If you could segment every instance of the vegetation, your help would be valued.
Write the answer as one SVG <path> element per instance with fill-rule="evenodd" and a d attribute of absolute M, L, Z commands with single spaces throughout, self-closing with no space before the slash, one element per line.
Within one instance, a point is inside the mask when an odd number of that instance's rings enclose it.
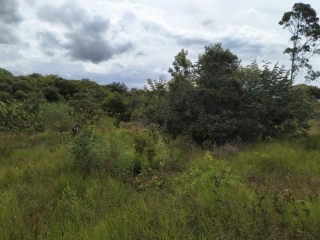
<path fill-rule="evenodd" d="M 220 145 L 228 142 L 241 141 L 247 142 L 295 134 L 302 131 L 306 131 L 308 127 L 306 123 L 312 114 L 313 104 L 310 94 L 302 88 L 297 88 L 293 86 L 285 69 L 276 65 L 272 67 L 267 64 L 261 68 L 255 63 L 245 67 L 240 66 L 238 58 L 227 49 L 223 49 L 220 43 L 205 48 L 205 53 L 200 55 L 197 64 L 192 64 L 187 58 L 187 51 L 183 50 L 176 56 L 173 63 L 174 69 L 169 70 L 173 79 L 167 83 L 163 81 L 150 83 L 150 97 L 145 105 L 145 115 L 149 123 L 157 123 L 163 131 L 175 137 L 182 135 L 186 136 L 202 146 L 216 144 Z"/>
<path fill-rule="evenodd" d="M 304 68 L 308 69 L 307 70 L 307 75 L 304 77 L 308 80 L 314 80 L 320 76 L 320 71 L 314 71 L 311 64 L 309 62 L 310 58 L 315 54 L 319 54 L 320 52 L 319 46 L 320 30 L 319 19 L 315 10 L 311 6 L 310 4 L 299 3 L 295 3 L 291 11 L 284 13 L 282 20 L 278 23 L 285 28 L 287 28 L 292 35 L 290 39 L 292 43 L 292 48 L 289 47 L 283 52 L 290 55 L 291 67 L 291 74 L 290 78 L 292 82 L 293 81 L 298 71 Z"/>
<path fill-rule="evenodd" d="M 25 76 L 14 76 L 8 70 L 0 69 L 0 239 L 69 239 L 263 239 L 320 239 L 320 139 L 319 88 L 302 84 L 293 86 L 292 75 L 297 69 L 286 70 L 278 65 L 265 64 L 261 66 L 254 62 L 248 66 L 242 66 L 237 56 L 220 44 L 212 44 L 206 47 L 194 64 L 188 58 L 188 51 L 182 49 L 174 58 L 173 66 L 169 70 L 171 80 L 148 81 L 148 86 L 143 89 L 128 89 L 122 82 L 100 85 L 87 79 L 79 80 L 66 80 L 54 75 L 33 74 Z M 295 38 L 297 42 L 291 53 L 294 66 L 301 51 L 310 51 L 305 47 L 298 51 L 301 38 Z M 284 23 L 287 28 L 297 20 L 298 13 L 285 13 Z"/>
<path fill-rule="evenodd" d="M 76 138 L 69 136 L 61 143 L 59 137 L 51 132 L 36 133 L 31 140 L 28 133 L 1 132 L 0 190 L 0 233 L 1 239 L 197 239 L 318 239 L 320 235 L 320 202 L 318 190 L 320 186 L 320 169 L 319 134 L 299 137 L 289 140 L 277 140 L 252 144 L 245 146 L 229 144 L 204 150 L 185 143 L 181 139 L 171 140 L 157 133 L 146 130 L 138 125 L 118 128 L 113 125 L 111 120 L 104 120 L 96 125 L 82 130 Z"/>

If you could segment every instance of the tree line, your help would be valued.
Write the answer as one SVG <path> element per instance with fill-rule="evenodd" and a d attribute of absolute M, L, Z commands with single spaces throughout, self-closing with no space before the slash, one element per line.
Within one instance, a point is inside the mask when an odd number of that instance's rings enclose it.
<path fill-rule="evenodd" d="M 309 4 L 295 4 L 292 11 L 285 13 L 280 23 L 294 35 L 290 39 L 293 44 L 292 48 L 286 48 L 285 53 L 290 53 L 291 67 L 290 71 L 277 64 L 266 63 L 261 67 L 255 62 L 247 66 L 242 66 L 238 57 L 220 43 L 205 46 L 204 51 L 193 64 L 188 57 L 188 51 L 183 49 L 175 56 L 172 66 L 169 70 L 171 80 L 148 80 L 148 85 L 143 89 L 128 89 L 125 84 L 115 82 L 104 85 L 100 85 L 88 79 L 76 80 L 66 80 L 56 75 L 43 75 L 35 73 L 24 76 L 16 76 L 4 69 L 0 69 L 0 130 L 11 131 L 31 130 L 36 131 L 53 130 L 62 133 L 69 130 L 75 122 L 80 125 L 94 124 L 103 116 L 114 118 L 117 125 L 122 121 L 139 121 L 147 125 L 155 126 L 164 133 L 176 138 L 181 136 L 203 146 L 215 144 L 219 145 L 234 141 L 253 141 L 303 133 L 308 130 L 308 121 L 316 110 L 317 102 L 320 98 L 320 88 L 304 85 L 293 85 L 298 71 L 306 66 L 308 79 L 315 79 L 319 74 L 311 68 L 306 53 L 318 54 L 317 44 L 320 34 L 319 20 Z"/>

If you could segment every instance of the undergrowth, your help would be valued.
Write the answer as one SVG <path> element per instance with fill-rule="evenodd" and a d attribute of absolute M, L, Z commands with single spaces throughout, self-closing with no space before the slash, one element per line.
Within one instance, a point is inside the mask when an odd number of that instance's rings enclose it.
<path fill-rule="evenodd" d="M 230 145 L 203 150 L 179 140 L 172 140 L 154 131 L 149 131 L 143 128 L 116 128 L 112 124 L 101 123 L 97 126 L 83 128 L 75 138 L 67 136 L 60 142 L 59 134 L 48 132 L 34 134 L 26 133 L 0 133 L 0 239 L 180 239 L 320 239 L 320 200 L 319 196 L 320 182 L 320 136 L 316 134 L 292 139 L 263 142 L 246 146 Z"/>

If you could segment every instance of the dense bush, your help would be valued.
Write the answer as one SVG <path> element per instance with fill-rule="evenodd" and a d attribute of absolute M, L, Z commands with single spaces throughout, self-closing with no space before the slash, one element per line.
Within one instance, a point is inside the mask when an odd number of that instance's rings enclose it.
<path fill-rule="evenodd" d="M 255 63 L 245 67 L 240 66 L 238 58 L 227 49 L 223 49 L 220 43 L 205 48 L 205 53 L 199 56 L 198 62 L 193 65 L 187 58 L 187 52 L 183 50 L 176 56 L 173 64 L 174 68 L 169 70 L 172 76 L 171 81 L 165 82 L 161 80 L 154 83 L 149 81 L 150 88 L 146 98 L 145 114 L 147 121 L 159 124 L 162 129 L 174 137 L 181 135 L 188 136 L 200 145 L 219 145 L 239 140 L 246 141 L 252 141 L 263 139 L 277 138 L 303 132 L 309 128 L 307 123 L 313 112 L 313 100 L 308 93 L 299 88 L 294 87 L 288 76 L 288 72 L 282 67 L 277 66 L 271 67 L 268 63 L 261 68 Z"/>
<path fill-rule="evenodd" d="M 105 169 L 107 159 L 109 155 L 108 150 L 104 144 L 103 139 L 93 128 L 85 128 L 75 137 L 74 142 L 71 148 L 72 152 L 74 156 L 74 165 L 75 169 L 80 170 L 83 174 L 87 175 L 94 171 L 104 171 Z"/>
<path fill-rule="evenodd" d="M 39 127 L 40 129 L 44 129 L 52 131 L 56 131 L 60 133 L 60 135 L 64 132 L 70 131 L 72 127 L 76 120 L 74 116 L 74 113 L 73 108 L 71 108 L 68 104 L 64 103 L 45 103 L 40 106 L 38 118 L 39 123 Z"/>

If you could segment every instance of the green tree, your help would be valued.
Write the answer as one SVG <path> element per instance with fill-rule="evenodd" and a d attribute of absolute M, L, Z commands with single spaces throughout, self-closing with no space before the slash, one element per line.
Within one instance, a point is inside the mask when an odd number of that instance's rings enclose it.
<path fill-rule="evenodd" d="M 1 89 L 0 91 L 3 92 L 12 93 L 12 89 L 11 85 L 7 83 L 4 81 L 0 81 L 0 89 Z"/>
<path fill-rule="evenodd" d="M 131 120 L 134 121 L 139 121 L 139 119 L 141 119 L 144 112 L 144 108 L 145 96 L 146 91 L 143 89 L 131 88 L 129 95 L 129 102 L 128 100 L 129 107 L 131 111 Z"/>
<path fill-rule="evenodd" d="M 117 92 L 113 92 L 115 93 L 110 93 L 104 100 L 102 104 L 103 109 L 104 109 L 108 116 L 116 118 L 119 121 L 127 121 L 130 119 L 130 115 L 131 115 L 127 101 L 125 97 L 119 93 Z"/>
<path fill-rule="evenodd" d="M 14 77 L 12 73 L 7 70 L 6 70 L 2 68 L 0 68 L 0 83 L 6 83 L 12 85 L 13 82 L 15 77 Z"/>
<path fill-rule="evenodd" d="M 101 103 L 99 103 L 95 97 L 90 93 L 81 92 L 83 93 L 78 93 L 74 94 L 73 99 L 69 101 L 69 102 L 72 108 L 73 106 L 75 117 L 79 120 L 77 120 L 81 125 L 86 124 L 94 124 L 101 114 Z"/>
<path fill-rule="evenodd" d="M 237 56 L 228 49 L 224 49 L 221 44 L 205 46 L 205 52 L 199 56 L 197 63 L 193 65 L 187 57 L 187 51 L 183 50 L 177 54 L 173 63 L 173 68 L 169 70 L 173 78 L 168 82 L 163 81 L 155 82 L 149 81 L 150 86 L 146 91 L 146 117 L 149 122 L 157 123 L 164 131 L 175 137 L 183 134 L 203 146 L 214 144 L 219 145 L 234 141 L 253 141 L 261 139 L 277 138 L 286 135 L 303 132 L 308 128 L 307 122 L 312 113 L 312 101 L 306 92 L 293 87 L 287 70 L 276 65 L 272 67 L 268 63 L 261 68 L 255 63 L 245 67 L 241 67 Z"/>
<path fill-rule="evenodd" d="M 320 88 L 316 86 L 312 86 L 304 84 L 298 84 L 300 85 L 295 85 L 295 89 L 296 88 L 306 93 L 312 98 L 317 100 L 318 102 L 320 99 Z"/>
<path fill-rule="evenodd" d="M 168 71 L 174 79 L 176 77 L 182 78 L 180 77 L 191 79 L 192 69 L 193 66 L 191 61 L 187 58 L 188 53 L 189 52 L 183 49 L 175 56 L 175 60 L 173 63 L 173 69 L 171 68 L 170 67 Z"/>
<path fill-rule="evenodd" d="M 69 131 L 74 123 L 75 119 L 73 116 L 73 110 L 68 104 L 60 102 L 61 103 L 45 103 L 40 106 L 39 115 L 40 121 L 44 126 L 44 128 L 51 131 L 55 131 L 59 132 L 60 136 L 60 141 L 64 132 Z"/>
<path fill-rule="evenodd" d="M 197 68 L 196 70 L 198 75 L 197 84 L 200 88 L 209 88 L 213 87 L 221 81 L 221 77 L 225 78 L 232 75 L 236 71 L 240 65 L 240 62 L 237 56 L 228 49 L 224 49 L 221 43 L 205 46 L 205 53 L 199 56 L 198 62 L 196 66 Z"/>
<path fill-rule="evenodd" d="M 21 90 L 25 92 L 28 92 L 32 90 L 32 87 L 29 82 L 23 79 L 16 79 L 16 81 L 14 81 L 12 86 L 14 91 Z"/>
<path fill-rule="evenodd" d="M 200 98 L 201 113 L 197 121 L 193 126 L 192 130 L 194 139 L 199 143 L 209 143 L 222 144 L 231 139 L 236 139 L 238 134 L 237 127 L 237 114 L 239 107 L 239 100 L 242 94 L 241 85 L 235 74 L 241 64 L 237 56 L 228 49 L 224 49 L 220 43 L 217 44 L 206 46 L 204 54 L 200 55 L 196 68 L 197 76 L 196 82 Z"/>
<path fill-rule="evenodd" d="M 56 76 L 51 76 L 54 81 L 54 85 L 58 90 L 59 88 L 59 93 L 66 99 L 68 100 L 72 98 L 76 93 L 79 93 L 80 89 L 80 81 L 70 80 L 66 80 Z"/>
<path fill-rule="evenodd" d="M 243 140 L 275 138 L 289 134 L 293 134 L 307 129 L 306 123 L 312 112 L 312 102 L 310 97 L 304 92 L 292 86 L 291 81 L 286 70 L 282 67 L 277 66 L 271 67 L 268 63 L 261 69 L 254 63 L 240 70 L 242 75 L 240 77 L 242 82 L 243 94 L 240 101 L 240 121 L 243 123 L 239 125 L 239 131 Z"/>
<path fill-rule="evenodd" d="M 106 85 L 106 88 L 111 90 L 113 92 L 117 92 L 121 94 L 123 94 L 127 93 L 128 89 L 128 87 L 123 83 L 116 82 L 112 82 L 112 83 Z"/>
<path fill-rule="evenodd" d="M 3 102 L 0 101 L 0 130 L 9 131 L 19 131 L 31 128 L 34 123 L 34 115 L 33 113 L 29 113 L 24 104 L 24 103 L 13 100 L 7 103 Z"/>
<path fill-rule="evenodd" d="M 175 137 L 182 134 L 190 136 L 190 131 L 192 123 L 194 123 L 199 116 L 199 112 L 201 108 L 197 105 L 199 96 L 197 89 L 195 88 L 194 67 L 191 61 L 187 57 L 188 52 L 183 49 L 175 56 L 175 60 L 173 63 L 173 69 L 169 68 L 169 73 L 171 74 L 172 78 L 168 85 L 168 104 L 169 116 L 170 116 L 167 120 L 167 131 L 169 132 Z"/>
<path fill-rule="evenodd" d="M 299 3 L 295 3 L 293 6 L 292 11 L 286 12 L 279 23 L 284 28 L 289 30 L 292 35 L 290 39 L 292 43 L 292 47 L 289 47 L 283 52 L 290 55 L 291 67 L 291 71 L 290 80 L 293 82 L 296 75 L 299 70 L 303 68 L 307 68 L 307 75 L 304 77 L 308 80 L 314 80 L 320 76 L 320 71 L 314 71 L 309 61 L 312 56 L 320 53 L 319 44 L 320 30 L 319 19 L 315 10 L 309 4 Z"/>
<path fill-rule="evenodd" d="M 59 91 L 56 87 L 52 86 L 47 86 L 43 88 L 42 91 L 44 95 L 47 100 L 47 101 L 52 102 L 56 102 L 62 99 L 62 97 L 59 92 Z"/>
<path fill-rule="evenodd" d="M 144 88 L 145 92 L 142 110 L 145 119 L 142 120 L 148 123 L 155 123 L 165 129 L 167 128 L 167 121 L 169 117 L 168 104 L 168 84 L 166 80 L 162 79 L 158 80 L 159 81 L 148 79 L 148 86 Z"/>
<path fill-rule="evenodd" d="M 29 95 L 25 92 L 21 90 L 17 90 L 16 92 L 15 90 L 14 97 L 15 99 L 19 100 L 23 100 L 27 98 L 28 96 Z"/>

